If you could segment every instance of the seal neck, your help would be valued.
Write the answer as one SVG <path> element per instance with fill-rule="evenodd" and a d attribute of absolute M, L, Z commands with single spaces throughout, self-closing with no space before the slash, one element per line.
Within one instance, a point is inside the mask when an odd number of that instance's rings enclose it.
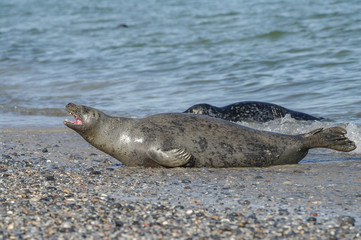
<path fill-rule="evenodd" d="M 119 146 L 119 137 L 120 137 L 118 133 L 126 131 L 130 123 L 134 119 L 118 117 L 113 117 L 104 115 L 99 123 L 91 129 L 85 132 L 80 133 L 84 139 L 97 148 L 111 155 L 114 150 Z"/>

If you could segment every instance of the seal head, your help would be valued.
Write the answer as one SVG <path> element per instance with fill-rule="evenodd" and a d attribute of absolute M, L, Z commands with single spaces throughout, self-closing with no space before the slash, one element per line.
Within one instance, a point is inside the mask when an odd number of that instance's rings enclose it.
<path fill-rule="evenodd" d="M 66 126 L 74 130 L 79 133 L 88 131 L 94 128 L 97 124 L 103 113 L 97 110 L 90 107 L 78 105 L 72 104 L 74 103 L 69 103 L 66 107 L 66 111 L 75 118 L 75 121 L 65 120 L 64 123 Z"/>

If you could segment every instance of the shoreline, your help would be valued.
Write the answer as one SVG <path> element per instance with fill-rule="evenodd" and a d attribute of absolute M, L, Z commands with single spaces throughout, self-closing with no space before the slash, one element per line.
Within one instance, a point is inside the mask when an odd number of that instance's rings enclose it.
<path fill-rule="evenodd" d="M 361 238 L 361 161 L 336 161 L 277 166 L 262 168 L 197 169 L 185 168 L 163 169 L 134 168 L 124 167 L 121 163 L 91 146 L 72 130 L 65 129 L 0 129 L 0 144 L 2 151 L 0 166 L 0 236 L 4 238 L 60 238 L 77 239 L 85 237 L 89 239 L 122 237 L 131 239 L 188 238 L 224 238 L 235 239 L 250 238 L 273 239 L 277 238 L 300 239 Z"/>

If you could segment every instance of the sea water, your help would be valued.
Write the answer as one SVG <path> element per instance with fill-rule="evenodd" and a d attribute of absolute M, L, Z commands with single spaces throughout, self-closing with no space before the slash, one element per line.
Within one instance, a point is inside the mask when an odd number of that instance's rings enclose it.
<path fill-rule="evenodd" d="M 66 115 L 64 108 L 68 102 L 92 106 L 112 115 L 138 117 L 164 112 L 181 112 L 198 102 L 221 106 L 241 101 L 262 101 L 274 103 L 326 119 L 321 122 L 301 122 L 287 118 L 263 124 L 241 123 L 259 129 L 287 133 L 307 132 L 315 128 L 338 125 L 346 128 L 351 139 L 357 142 L 359 149 L 352 154 L 361 153 L 361 13 L 361 4 L 356 0 L 345 1 L 335 0 L 302 0 L 298 1 L 276 0 L 257 0 L 251 1 L 235 0 L 213 1 L 153 0 L 131 1 L 108 0 L 70 1 L 1 0 L 0 5 L 0 128 L 26 128 L 63 127 L 62 122 Z M 118 26 L 125 23 L 128 27 Z"/>

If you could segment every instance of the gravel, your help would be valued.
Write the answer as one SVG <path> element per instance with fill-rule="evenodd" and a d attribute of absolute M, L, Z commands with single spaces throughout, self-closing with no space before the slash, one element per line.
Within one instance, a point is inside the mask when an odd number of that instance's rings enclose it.
<path fill-rule="evenodd" d="M 154 169 L 144 168 L 129 168 L 89 145 L 75 133 L 64 129 L 34 130 L 22 130 L 0 129 L 0 239 L 7 239 L 204 239 L 361 239 L 361 161 L 339 161 L 323 163 L 311 163 L 263 168 L 199 169 L 173 168 Z"/>

